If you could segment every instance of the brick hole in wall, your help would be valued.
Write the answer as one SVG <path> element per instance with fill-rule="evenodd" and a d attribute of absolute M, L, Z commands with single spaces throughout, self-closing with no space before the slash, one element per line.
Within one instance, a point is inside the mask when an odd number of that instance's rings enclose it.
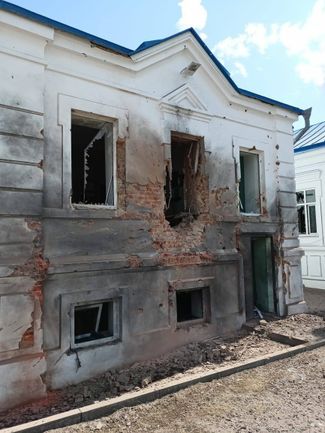
<path fill-rule="evenodd" d="M 201 139 L 197 137 L 187 136 L 182 134 L 172 133 L 171 138 L 171 142 L 170 159 L 166 167 L 165 198 L 165 207 L 164 214 L 171 227 L 176 227 L 182 222 L 190 223 L 198 217 L 200 211 L 199 200 L 199 190 L 202 167 L 203 143 Z"/>

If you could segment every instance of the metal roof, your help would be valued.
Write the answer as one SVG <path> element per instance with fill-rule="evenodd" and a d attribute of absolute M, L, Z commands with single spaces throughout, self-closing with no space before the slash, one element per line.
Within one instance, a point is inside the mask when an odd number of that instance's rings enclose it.
<path fill-rule="evenodd" d="M 294 145 L 294 152 L 297 153 L 315 149 L 325 146 L 325 121 L 318 123 L 310 126 L 298 141 Z M 302 129 L 301 129 L 294 132 L 294 136 L 298 135 Z"/>
<path fill-rule="evenodd" d="M 4 10 L 50 27 L 56 30 L 62 31 L 77 37 L 88 40 L 89 42 L 104 48 L 117 54 L 129 57 L 157 45 L 179 36 L 187 32 L 191 33 L 224 76 L 233 88 L 240 94 L 249 98 L 255 99 L 270 105 L 277 106 L 292 112 L 298 115 L 302 114 L 304 110 L 294 106 L 287 104 L 281 102 L 265 96 L 260 95 L 238 87 L 232 79 L 228 71 L 218 60 L 192 27 L 163 39 L 143 42 L 137 49 L 133 50 L 127 48 L 96 36 L 38 14 L 9 2 L 4 0 L 0 0 L 0 9 Z"/>

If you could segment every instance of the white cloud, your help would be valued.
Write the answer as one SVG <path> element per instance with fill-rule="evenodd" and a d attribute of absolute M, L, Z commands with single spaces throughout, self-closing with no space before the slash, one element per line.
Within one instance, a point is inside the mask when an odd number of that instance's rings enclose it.
<path fill-rule="evenodd" d="M 221 60 L 245 58 L 250 56 L 253 50 L 257 50 L 261 55 L 265 54 L 270 47 L 277 44 L 283 47 L 286 51 L 287 55 L 295 57 L 297 62 L 295 69 L 298 75 L 303 81 L 313 83 L 318 86 L 325 85 L 325 0 L 316 0 L 310 13 L 304 22 L 298 23 L 285 22 L 281 24 L 277 23 L 267 26 L 262 23 L 248 23 L 245 28 L 243 33 L 233 37 L 228 37 L 216 44 L 213 50 Z"/>
<path fill-rule="evenodd" d="M 324 71 L 324 67 L 318 66 L 317 65 L 300 63 L 296 66 L 296 70 L 298 74 L 303 81 L 307 83 L 313 83 L 317 85 L 317 86 L 321 86 L 324 84 L 325 80 Z"/>
<path fill-rule="evenodd" d="M 234 65 L 236 69 L 235 70 L 233 73 L 233 75 L 239 74 L 240 75 L 246 78 L 248 74 L 247 75 L 247 70 L 245 66 L 241 63 L 239 62 L 235 62 Z"/>
<path fill-rule="evenodd" d="M 201 31 L 200 36 L 205 40 L 207 36 L 203 31 L 206 25 L 207 19 L 208 14 L 206 9 L 202 4 L 202 0 L 182 0 L 178 3 L 181 9 L 181 16 L 177 23 L 177 27 L 179 30 L 183 30 L 189 27 L 192 27 L 197 30 Z"/>
<path fill-rule="evenodd" d="M 223 40 L 216 45 L 213 50 L 217 54 L 220 59 L 229 58 L 244 58 L 250 56 L 250 51 L 246 39 L 246 35 L 242 34 L 236 37 L 228 37 Z"/>

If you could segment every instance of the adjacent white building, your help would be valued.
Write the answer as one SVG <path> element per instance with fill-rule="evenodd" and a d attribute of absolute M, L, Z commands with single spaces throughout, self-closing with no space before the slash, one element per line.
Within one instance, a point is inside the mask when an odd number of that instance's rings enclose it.
<path fill-rule="evenodd" d="M 302 260 L 302 271 L 304 286 L 325 289 L 325 251 L 324 228 L 325 206 L 324 198 L 325 184 L 325 122 L 321 122 L 310 126 L 295 144 L 294 150 L 295 156 L 298 221 L 298 225 L 300 244 L 304 250 L 305 254 Z M 296 131 L 296 136 L 298 135 L 300 131 Z"/>

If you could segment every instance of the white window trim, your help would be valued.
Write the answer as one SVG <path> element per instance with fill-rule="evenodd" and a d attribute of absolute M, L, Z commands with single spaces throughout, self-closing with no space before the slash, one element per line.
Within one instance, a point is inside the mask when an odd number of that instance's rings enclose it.
<path fill-rule="evenodd" d="M 296 188 L 296 193 L 301 192 L 305 193 L 304 194 L 304 203 L 297 203 L 297 210 L 298 212 L 298 207 L 303 206 L 305 209 L 305 220 L 307 231 L 307 233 L 301 233 L 299 232 L 299 228 L 298 226 L 298 231 L 299 237 L 308 238 L 312 237 L 316 238 L 320 236 L 319 232 L 318 211 L 318 205 L 317 188 L 315 187 L 306 187 L 304 188 Z M 310 228 L 310 223 L 306 210 L 310 205 L 315 206 L 316 231 L 316 233 L 311 233 L 309 232 Z M 315 196 L 315 201 L 313 202 L 306 202 L 306 191 L 311 191 L 309 190 L 314 190 Z"/>
<path fill-rule="evenodd" d="M 117 172 L 116 149 L 116 144 L 118 137 L 124 138 L 128 137 L 128 111 L 125 109 L 79 98 L 67 95 L 59 94 L 58 102 L 59 106 L 58 115 L 58 124 L 62 126 L 62 144 L 63 148 L 62 153 L 62 207 L 68 209 L 86 209 L 117 210 Z M 113 125 L 113 155 L 114 205 L 108 205 L 78 204 L 72 203 L 71 197 L 72 185 L 71 152 L 71 132 L 72 112 L 80 115 L 85 118 L 89 118 L 107 121 Z"/>

